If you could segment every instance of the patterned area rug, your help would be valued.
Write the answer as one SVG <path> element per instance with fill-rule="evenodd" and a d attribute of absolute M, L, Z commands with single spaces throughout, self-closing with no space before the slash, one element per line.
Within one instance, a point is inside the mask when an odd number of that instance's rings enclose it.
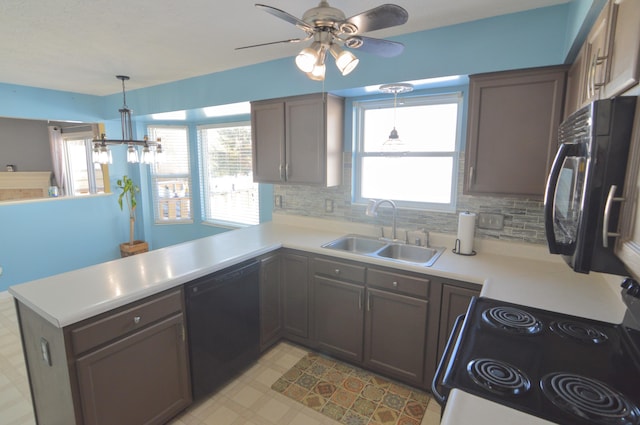
<path fill-rule="evenodd" d="M 272 385 L 272 389 L 313 409 L 345 425 L 419 425 L 424 414 L 429 400 L 428 394 L 355 367 L 315 353 L 309 353 Z"/>

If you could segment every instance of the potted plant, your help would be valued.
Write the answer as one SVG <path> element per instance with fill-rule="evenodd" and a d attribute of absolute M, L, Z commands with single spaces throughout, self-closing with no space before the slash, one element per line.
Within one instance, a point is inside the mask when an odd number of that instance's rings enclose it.
<path fill-rule="evenodd" d="M 122 211 L 123 209 L 123 203 L 126 203 L 129 213 L 129 241 L 120 244 L 121 257 L 125 257 L 149 251 L 148 250 L 148 243 L 141 240 L 134 240 L 135 216 L 135 210 L 137 205 L 136 196 L 140 189 L 128 176 L 124 175 L 122 179 L 118 179 L 116 183 L 121 192 L 118 197 L 118 203 Z"/>

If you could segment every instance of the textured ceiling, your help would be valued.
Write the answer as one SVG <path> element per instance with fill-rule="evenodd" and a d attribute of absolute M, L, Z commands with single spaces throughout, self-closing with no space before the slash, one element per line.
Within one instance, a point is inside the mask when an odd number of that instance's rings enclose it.
<path fill-rule="evenodd" d="M 190 0 L 183 2 L 168 0 L 1 0 L 0 5 L 0 82 L 90 94 L 103 95 L 120 92 L 120 83 L 113 77 L 118 74 L 131 75 L 126 89 L 146 87 L 295 55 L 301 48 L 295 44 L 281 44 L 237 51 L 235 47 L 299 37 L 305 34 L 292 25 L 254 7 L 254 2 L 247 0 Z M 409 21 L 402 26 L 365 34 L 372 37 L 383 38 L 504 14 L 568 2 L 569 0 L 399 0 L 394 2 L 409 11 Z M 348 17 L 383 4 L 378 0 L 332 0 L 331 6 L 339 8 Z M 260 0 L 300 18 L 306 10 L 317 5 L 316 1 Z"/>

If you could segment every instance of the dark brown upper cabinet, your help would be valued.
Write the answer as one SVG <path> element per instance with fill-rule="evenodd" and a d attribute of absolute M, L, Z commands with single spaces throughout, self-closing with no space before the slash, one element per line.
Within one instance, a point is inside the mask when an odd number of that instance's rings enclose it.
<path fill-rule="evenodd" d="M 546 178 L 557 149 L 557 130 L 562 117 L 567 66 L 554 66 L 474 75 L 470 76 L 467 138 L 464 180 L 464 193 L 474 195 L 512 196 L 542 199 Z"/>
<path fill-rule="evenodd" d="M 336 186 L 341 184 L 342 176 L 343 124 L 344 120 L 344 99 L 324 93 L 252 102 L 251 112 L 253 161 L 254 181 L 264 183 L 313 185 L 320 186 Z"/>

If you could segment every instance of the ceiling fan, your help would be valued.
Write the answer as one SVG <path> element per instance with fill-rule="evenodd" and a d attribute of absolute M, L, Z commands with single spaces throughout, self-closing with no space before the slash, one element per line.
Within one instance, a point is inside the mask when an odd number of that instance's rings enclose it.
<path fill-rule="evenodd" d="M 318 6 L 307 10 L 300 19 L 282 10 L 263 4 L 255 4 L 256 7 L 294 25 L 306 33 L 305 37 L 258 44 L 236 48 L 236 50 L 283 43 L 297 43 L 313 39 L 311 45 L 301 50 L 295 60 L 299 69 L 306 73 L 308 77 L 314 80 L 324 80 L 325 72 L 325 59 L 328 52 L 333 56 L 342 75 L 347 75 L 356 67 L 359 61 L 350 51 L 344 50 L 341 46 L 362 51 L 384 57 L 392 57 L 400 54 L 405 47 L 402 43 L 362 36 L 363 33 L 382 29 L 404 24 L 408 19 L 408 12 L 403 8 L 394 4 L 385 4 L 353 16 L 347 19 L 342 11 L 329 5 L 326 0 L 321 0 Z"/>

